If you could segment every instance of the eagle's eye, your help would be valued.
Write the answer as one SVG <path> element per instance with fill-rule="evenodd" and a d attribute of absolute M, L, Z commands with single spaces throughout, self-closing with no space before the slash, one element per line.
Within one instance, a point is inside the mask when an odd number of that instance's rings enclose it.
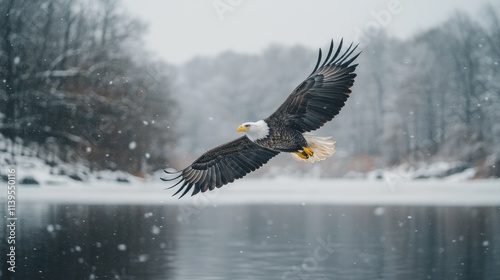
<path fill-rule="evenodd" d="M 250 124 L 245 124 L 244 127 L 246 128 L 250 128 Z"/>

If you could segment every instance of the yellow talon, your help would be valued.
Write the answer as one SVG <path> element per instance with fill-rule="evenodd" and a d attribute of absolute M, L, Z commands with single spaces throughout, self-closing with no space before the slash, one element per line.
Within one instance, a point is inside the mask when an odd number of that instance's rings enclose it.
<path fill-rule="evenodd" d="M 299 152 L 294 152 L 296 155 L 303 159 L 308 159 L 309 157 L 308 155 L 303 152 L 297 151 Z"/>
<path fill-rule="evenodd" d="M 306 147 L 302 147 L 304 152 L 308 155 L 308 157 L 313 155 L 314 154 L 312 150 Z"/>
<path fill-rule="evenodd" d="M 310 149 L 306 147 L 302 147 L 302 150 L 295 152 L 296 155 L 303 159 L 307 159 L 311 156 L 313 155 L 313 151 Z"/>

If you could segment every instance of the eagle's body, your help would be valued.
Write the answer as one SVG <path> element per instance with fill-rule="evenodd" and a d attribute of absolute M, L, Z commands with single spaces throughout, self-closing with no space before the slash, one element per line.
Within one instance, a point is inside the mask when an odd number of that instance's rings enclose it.
<path fill-rule="evenodd" d="M 351 56 L 356 48 L 351 46 L 341 55 L 342 40 L 333 57 L 333 40 L 327 56 L 321 65 L 321 51 L 315 68 L 308 78 L 297 87 L 277 110 L 267 118 L 254 122 L 247 122 L 238 127 L 238 132 L 246 132 L 245 136 L 211 149 L 201 156 L 185 169 L 181 170 L 179 175 L 166 181 L 180 179 L 173 187 L 183 183 L 175 195 L 184 189 L 181 197 L 194 187 L 192 196 L 201 191 L 212 190 L 234 181 L 257 169 L 281 152 L 291 153 L 295 159 L 310 162 L 323 160 L 333 154 L 335 142 L 328 137 L 311 135 L 306 133 L 319 128 L 338 114 L 351 92 L 350 88 L 354 82 L 356 64 L 350 65 L 360 53 Z"/>
<path fill-rule="evenodd" d="M 294 129 L 290 129 L 286 126 L 281 125 L 278 123 L 273 123 L 268 120 L 264 120 L 265 124 L 272 127 L 269 131 L 269 133 L 263 137 L 255 139 L 254 142 L 263 147 L 264 147 L 282 152 L 286 152 L 288 153 L 295 152 L 299 150 L 307 145 L 306 141 L 304 137 L 301 133 Z M 251 133 L 247 132 L 247 137 Z"/>

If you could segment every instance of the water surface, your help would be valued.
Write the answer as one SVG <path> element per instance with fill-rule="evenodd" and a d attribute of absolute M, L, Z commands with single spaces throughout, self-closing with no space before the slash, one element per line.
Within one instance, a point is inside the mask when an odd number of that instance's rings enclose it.
<path fill-rule="evenodd" d="M 196 207 L 185 205 L 166 206 L 156 205 L 72 205 L 37 203 L 26 203 L 18 207 L 17 255 L 18 259 L 16 274 L 8 273 L 2 261 L 2 279 L 266 279 L 500 279 L 500 207 L 383 206 L 313 205 L 231 205 Z M 2 255 L 6 252 L 5 243 L 2 239 Z M 7 231 L 3 226 L 3 237 Z M 4 203 L 1 211 L 7 209 Z"/>

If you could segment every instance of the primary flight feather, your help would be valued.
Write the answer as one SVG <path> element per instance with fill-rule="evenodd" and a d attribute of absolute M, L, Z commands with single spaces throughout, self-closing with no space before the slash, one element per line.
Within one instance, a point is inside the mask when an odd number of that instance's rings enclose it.
<path fill-rule="evenodd" d="M 172 173 L 165 170 L 167 174 L 178 174 L 172 178 L 160 178 L 165 181 L 179 180 L 176 184 L 171 187 L 180 186 L 174 195 L 182 192 L 181 197 L 193 189 L 192 195 L 223 186 L 234 181 L 259 168 L 281 152 L 290 153 L 295 159 L 310 162 L 322 160 L 334 154 L 335 142 L 328 137 L 311 135 L 306 133 L 319 128 L 336 116 L 344 105 L 351 92 L 350 88 L 354 83 L 356 64 L 352 64 L 360 53 L 353 54 L 357 47 L 352 44 L 342 53 L 342 39 L 334 54 L 334 45 L 332 40 L 327 57 L 322 61 L 322 53 L 320 48 L 316 66 L 312 72 L 289 96 L 285 101 L 275 112 L 265 119 L 254 122 L 248 122 L 238 126 L 237 131 L 246 133 L 246 135 L 212 149 L 203 154 L 189 166 L 178 172 Z"/>

